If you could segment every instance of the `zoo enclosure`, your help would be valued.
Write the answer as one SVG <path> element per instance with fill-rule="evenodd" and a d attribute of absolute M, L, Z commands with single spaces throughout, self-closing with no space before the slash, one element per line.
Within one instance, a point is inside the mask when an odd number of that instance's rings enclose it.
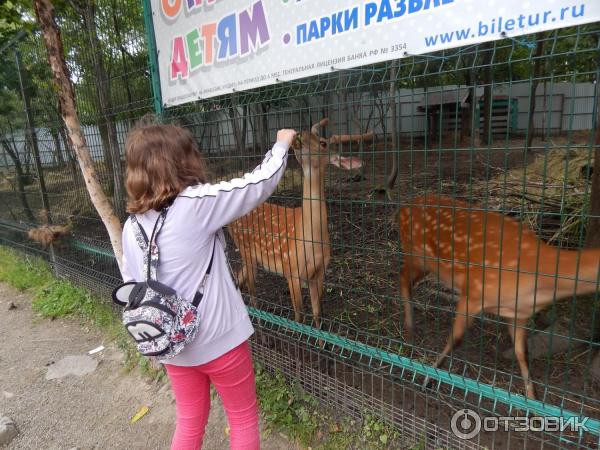
<path fill-rule="evenodd" d="M 535 316 L 526 326 L 534 336 L 530 341 L 530 364 L 539 402 L 525 401 L 523 384 L 503 322 L 488 314 L 476 322 L 444 368 L 431 368 L 445 343 L 454 315 L 454 296 L 431 276 L 416 288 L 412 301 L 416 308 L 416 342 L 405 340 L 398 274 L 407 250 L 401 248 L 395 213 L 423 193 L 438 193 L 469 201 L 473 210 L 486 209 L 512 215 L 556 247 L 582 248 L 596 211 L 590 209 L 594 159 L 598 146 L 598 117 L 599 25 L 592 24 L 351 69 L 220 97 L 166 110 L 162 119 L 190 128 L 206 155 L 215 180 L 227 179 L 254 167 L 280 127 L 307 129 L 323 117 L 331 118 L 327 135 L 375 131 L 375 142 L 344 146 L 342 154 L 362 157 L 366 167 L 357 173 L 327 170 L 326 182 L 332 257 L 326 280 L 322 328 L 312 328 L 309 315 L 302 324 L 295 323 L 284 279 L 261 270 L 257 281 L 259 305 L 250 311 L 264 339 L 254 342 L 255 353 L 269 369 L 278 369 L 309 392 L 352 415 L 375 414 L 399 427 L 404 445 L 421 444 L 429 448 L 492 446 L 499 448 L 542 446 L 597 448 L 600 428 L 598 365 L 598 296 L 570 297 Z M 2 243 L 47 256 L 57 273 L 105 294 L 120 278 L 105 231 L 88 198 L 61 120 L 39 32 L 12 40 L 1 49 L 3 57 L 0 126 L 2 171 L 0 229 Z M 149 60 L 144 37 L 143 12 L 137 3 L 121 1 L 76 11 L 68 7 L 57 11 L 82 122 L 105 189 L 124 219 L 124 203 L 122 161 L 124 137 L 138 119 L 153 110 Z M 451 415 L 460 408 L 471 408 L 483 414 L 508 415 L 519 409 L 545 415 L 590 417 L 590 432 L 572 433 L 501 432 L 479 436 L 475 441 L 460 441 L 449 432 Z M 302 173 L 291 157 L 288 171 L 271 201 L 284 206 L 300 206 Z M 46 250 L 26 238 L 27 230 L 46 223 L 69 224 L 69 235 Z M 491 98 L 511 101 L 501 134 L 491 133 L 485 107 Z M 419 388 L 425 374 L 436 380 L 427 391 Z M 239 255 L 231 245 L 230 257 L 239 264 Z M 397 172 L 393 186 L 387 181 Z"/>

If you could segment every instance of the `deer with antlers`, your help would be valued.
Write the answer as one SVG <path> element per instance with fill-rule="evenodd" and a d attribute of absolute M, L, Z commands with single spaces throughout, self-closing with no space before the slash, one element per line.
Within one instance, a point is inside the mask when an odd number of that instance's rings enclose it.
<path fill-rule="evenodd" d="M 405 328 L 412 339 L 413 331 L 413 315 L 411 302 L 412 286 L 428 273 L 434 273 L 441 284 L 459 293 L 453 327 L 445 347 L 433 365 L 438 368 L 455 346 L 459 344 L 475 317 L 481 312 L 494 314 L 506 318 L 528 397 L 535 400 L 535 393 L 527 361 L 527 321 L 535 313 L 551 305 L 554 301 L 570 296 L 596 292 L 598 288 L 597 279 L 600 266 L 600 249 L 568 250 L 550 246 L 539 239 L 527 226 L 496 212 L 473 210 L 468 203 L 441 196 L 415 198 L 411 205 L 401 209 L 398 216 L 404 260 L 400 276 L 400 288 L 405 310 Z"/>
<path fill-rule="evenodd" d="M 292 147 L 303 173 L 303 189 L 302 206 L 297 208 L 284 207 L 269 203 L 264 203 L 247 215 L 235 221 L 229 226 L 229 230 L 241 255 L 242 266 L 237 275 L 239 285 L 246 284 L 250 295 L 251 304 L 256 307 L 256 295 L 255 280 L 259 264 L 268 270 L 283 276 L 287 279 L 296 321 L 302 322 L 302 284 L 307 283 L 309 288 L 314 325 L 320 328 L 321 300 L 323 295 L 324 275 L 330 261 L 330 242 L 325 194 L 325 169 L 330 164 L 345 170 L 361 168 L 362 162 L 359 158 L 340 156 L 335 149 L 339 144 L 364 140 L 372 138 L 372 133 L 357 135 L 332 135 L 327 139 L 320 136 L 319 130 L 329 122 L 326 118 L 311 127 L 310 133 L 305 131 L 299 134 Z"/>

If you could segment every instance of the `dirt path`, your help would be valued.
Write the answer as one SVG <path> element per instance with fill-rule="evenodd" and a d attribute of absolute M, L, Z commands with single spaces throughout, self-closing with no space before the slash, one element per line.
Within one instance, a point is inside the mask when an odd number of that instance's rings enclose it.
<path fill-rule="evenodd" d="M 18 426 L 20 434 L 7 448 L 12 449 L 84 450 L 93 449 L 168 449 L 174 428 L 175 408 L 169 385 L 148 384 L 135 373 L 124 373 L 121 353 L 105 341 L 101 333 L 74 319 L 42 320 L 31 311 L 30 297 L 0 283 L 0 415 L 10 416 Z M 228 448 L 227 422 L 219 400 L 214 400 L 203 449 L 219 450 Z M 81 375 L 69 375 L 51 379 L 46 379 L 49 370 L 57 369 L 61 360 L 69 356 L 79 356 L 87 360 L 89 373 Z M 295 449 L 296 447 L 278 435 L 272 435 L 262 441 L 262 449 Z M 143 405 L 150 406 L 150 412 L 135 424 L 128 423 L 130 419 Z M 86 359 L 88 351 L 104 344 L 107 349 Z M 18 308 L 8 310 L 12 301 Z"/>

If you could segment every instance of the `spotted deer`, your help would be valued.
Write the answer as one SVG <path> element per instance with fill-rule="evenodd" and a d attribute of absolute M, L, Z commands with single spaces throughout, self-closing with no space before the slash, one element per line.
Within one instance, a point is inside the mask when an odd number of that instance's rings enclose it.
<path fill-rule="evenodd" d="M 297 208 L 284 207 L 270 203 L 265 203 L 230 225 L 229 230 L 241 255 L 242 266 L 237 275 L 239 285 L 246 284 L 249 292 L 252 306 L 256 306 L 256 295 L 255 280 L 258 264 L 270 271 L 283 276 L 287 279 L 296 321 L 302 321 L 302 283 L 307 283 L 309 288 L 314 324 L 320 328 L 321 301 L 323 294 L 324 275 L 330 261 L 330 242 L 324 186 L 324 178 L 326 167 L 330 164 L 345 170 L 361 168 L 363 162 L 357 157 L 344 157 L 337 154 L 336 147 L 341 143 L 358 141 L 371 138 L 371 133 L 360 135 L 333 135 L 327 139 L 319 135 L 320 128 L 327 125 L 329 119 L 324 119 L 312 126 L 310 133 L 305 131 L 299 134 L 292 147 L 303 173 L 303 187 L 302 206 Z"/>
<path fill-rule="evenodd" d="M 595 292 L 600 264 L 600 249 L 572 250 L 559 249 L 543 242 L 527 226 L 496 212 L 475 210 L 468 203 L 441 196 L 428 196 L 414 199 L 411 205 L 400 209 L 398 217 L 401 241 L 405 259 L 400 275 L 400 292 L 404 301 L 405 317 L 405 328 L 412 339 L 413 333 L 413 314 L 411 302 L 412 286 L 428 273 L 435 274 L 438 281 L 459 294 L 453 327 L 445 347 L 433 365 L 438 368 L 454 347 L 458 345 L 477 314 L 482 312 L 498 315 L 506 319 L 525 386 L 527 397 L 536 399 L 527 361 L 527 321 L 533 314 L 547 307 L 557 300 L 570 296 Z"/>

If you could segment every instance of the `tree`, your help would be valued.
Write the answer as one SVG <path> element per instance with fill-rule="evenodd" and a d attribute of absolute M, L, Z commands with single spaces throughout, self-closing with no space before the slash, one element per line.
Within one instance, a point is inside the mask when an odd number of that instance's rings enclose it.
<path fill-rule="evenodd" d="M 92 202 L 105 226 L 108 232 L 117 262 L 121 268 L 122 258 L 121 225 L 99 182 L 92 158 L 77 114 L 75 96 L 70 76 L 65 60 L 60 32 L 54 18 L 54 11 L 50 0 L 34 0 L 34 10 L 42 32 L 43 38 L 47 51 L 48 61 L 52 71 L 53 77 L 61 107 L 61 111 L 82 172 L 85 180 L 86 186 Z"/>
<path fill-rule="evenodd" d="M 42 166 L 38 143 L 37 135 L 30 103 L 30 99 L 22 67 L 20 52 L 17 47 L 14 52 L 15 56 L 17 70 L 17 74 L 24 107 L 24 111 L 26 118 L 27 141 L 33 153 L 36 170 L 39 180 L 38 180 L 42 198 L 42 203 L 48 222 L 51 222 L 50 207 Z"/>
<path fill-rule="evenodd" d="M 32 28 L 32 22 L 28 20 L 26 13 L 25 15 L 26 5 L 25 0 L 11 1 L 0 2 L 0 46 L 3 46 L 7 42 L 13 38 L 20 32 L 29 32 Z"/>
<path fill-rule="evenodd" d="M 483 119 L 484 123 L 483 134 L 483 142 L 487 145 L 491 145 L 493 139 L 492 136 L 493 97 L 492 93 L 493 73 L 492 65 L 494 52 L 494 43 L 487 43 L 483 45 L 484 56 L 483 54 L 483 82 L 484 86 L 483 107 Z"/>
<path fill-rule="evenodd" d="M 30 24 L 23 21 L 23 11 L 19 4 L 7 2 L 0 5 L 0 43 L 4 48 L 5 61 L 3 70 L 0 74 L 0 147 L 5 155 L 10 158 L 15 173 L 13 186 L 21 204 L 26 219 L 32 223 L 37 222 L 29 204 L 25 190 L 28 177 L 25 172 L 15 143 L 13 133 L 14 127 L 28 128 L 27 124 L 23 119 L 23 100 L 18 93 L 20 89 L 20 78 L 16 59 L 10 57 L 12 53 L 11 49 L 16 43 L 20 37 L 18 31 L 24 34 L 23 30 L 30 29 Z"/>
<path fill-rule="evenodd" d="M 240 116 L 238 106 L 236 93 L 232 97 L 232 104 L 228 111 L 229 116 L 232 126 L 236 149 L 240 155 L 245 153 L 248 117 L 248 105 L 242 106 L 242 112 Z M 240 119 L 241 121 L 241 127 L 240 124 Z"/>
<path fill-rule="evenodd" d="M 478 103 L 477 91 L 476 87 L 478 75 L 478 69 L 476 68 L 478 56 L 477 52 L 464 55 L 463 59 L 464 69 L 464 82 L 468 89 L 468 107 L 461 107 L 461 141 L 464 145 L 468 145 L 472 147 L 479 147 L 479 124 L 476 119 L 476 115 Z"/>
<path fill-rule="evenodd" d="M 2 136 L 0 139 L 0 144 L 2 148 L 11 159 L 15 170 L 15 188 L 26 216 L 29 221 L 33 223 L 36 221 L 26 197 L 24 180 L 25 176 L 23 172 L 20 160 L 18 157 L 18 153 L 11 147 L 11 144 L 6 137 Z"/>
<path fill-rule="evenodd" d="M 391 118 L 390 120 L 391 124 L 392 150 L 393 159 L 392 160 L 392 167 L 386 181 L 386 193 L 388 198 L 391 198 L 391 193 L 394 189 L 398 173 L 399 165 L 399 161 L 400 150 L 399 146 L 398 125 L 397 100 L 396 96 L 397 88 L 397 82 L 398 62 L 394 62 L 390 70 L 390 78 L 389 87 Z"/>
<path fill-rule="evenodd" d="M 103 47 L 98 36 L 98 31 L 96 23 L 96 2 L 92 0 L 70 0 L 71 4 L 83 21 L 88 39 L 88 47 L 91 51 L 91 60 L 101 116 L 100 129 L 104 144 L 104 152 L 106 167 L 111 177 L 110 190 L 113 194 L 113 204 L 119 215 L 123 214 L 124 201 L 123 197 L 124 187 L 116 125 L 113 119 L 113 108 L 111 98 L 109 80 L 104 62 Z"/>
<path fill-rule="evenodd" d="M 539 83 L 544 62 L 543 53 L 544 55 L 545 41 L 545 33 L 541 32 L 536 35 L 536 45 L 534 55 L 534 64 L 531 81 L 529 104 L 527 136 L 526 148 L 530 150 L 532 143 L 535 131 L 534 116 L 536 108 L 536 93 Z"/>

